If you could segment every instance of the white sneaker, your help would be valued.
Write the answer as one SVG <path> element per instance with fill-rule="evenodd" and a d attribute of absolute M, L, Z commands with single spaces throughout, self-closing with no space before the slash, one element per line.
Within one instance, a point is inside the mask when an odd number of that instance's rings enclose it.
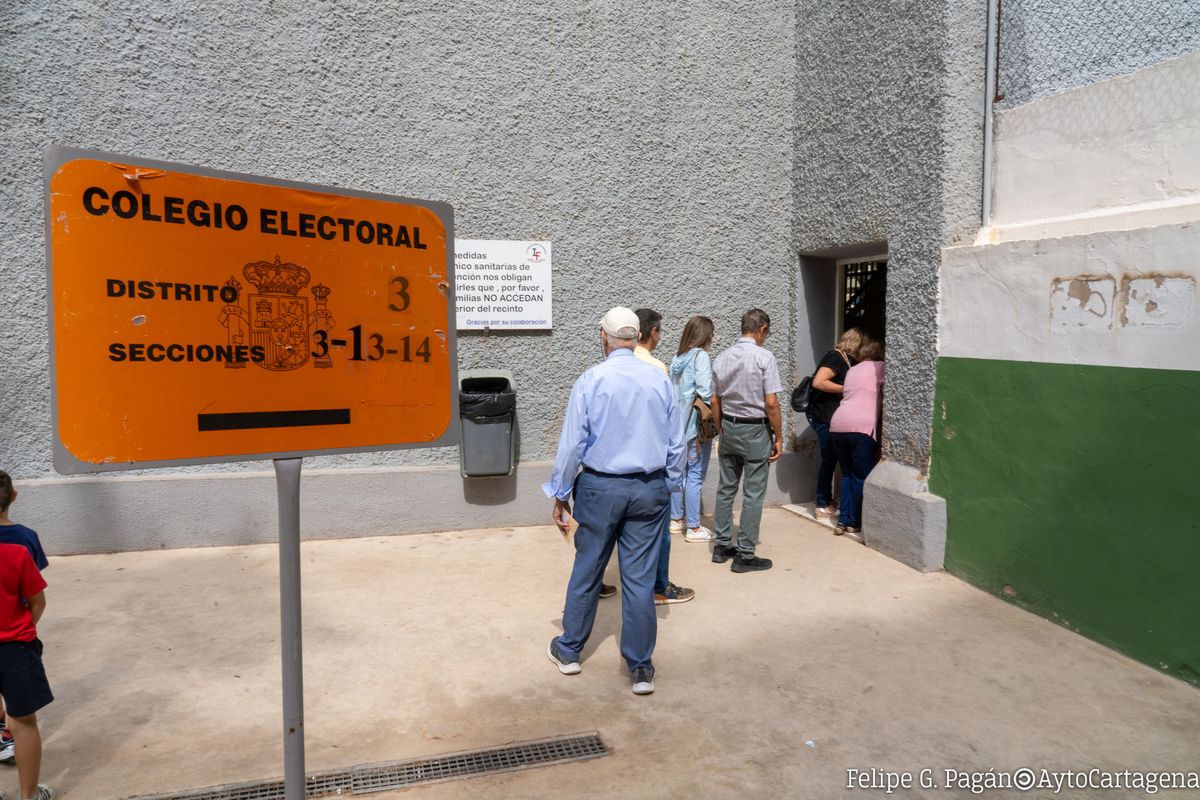
<path fill-rule="evenodd" d="M 647 695 L 654 692 L 654 686 L 653 679 L 655 673 L 653 667 L 646 667 L 644 668 L 638 668 L 633 674 L 632 693 L 639 695 Z"/>
<path fill-rule="evenodd" d="M 672 519 L 669 526 L 669 534 L 683 534 L 685 530 L 685 523 L 683 519 Z"/>
<path fill-rule="evenodd" d="M 550 642 L 547 652 L 548 657 L 558 668 L 560 672 L 565 675 L 572 675 L 581 673 L 581 666 L 577 659 L 573 661 L 564 661 L 561 657 L 558 651 L 558 645 L 559 637 L 554 637 Z"/>
<path fill-rule="evenodd" d="M 692 528 L 687 530 L 684 537 L 686 542 L 705 542 L 713 540 L 714 536 L 713 532 L 705 526 L 701 526 L 697 528 Z"/>

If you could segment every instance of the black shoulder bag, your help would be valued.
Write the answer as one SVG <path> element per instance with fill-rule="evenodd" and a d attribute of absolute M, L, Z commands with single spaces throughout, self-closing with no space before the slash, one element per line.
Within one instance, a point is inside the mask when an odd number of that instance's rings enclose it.
<path fill-rule="evenodd" d="M 811 402 L 812 384 L 815 373 L 813 375 L 805 376 L 791 394 L 791 405 L 793 410 L 798 413 L 806 413 Z"/>

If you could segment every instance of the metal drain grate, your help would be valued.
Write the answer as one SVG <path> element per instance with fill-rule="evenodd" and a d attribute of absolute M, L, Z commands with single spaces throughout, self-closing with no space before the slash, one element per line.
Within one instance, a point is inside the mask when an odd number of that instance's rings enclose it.
<path fill-rule="evenodd" d="M 418 784 L 511 771 L 561 762 L 586 760 L 609 755 L 597 732 L 588 733 L 520 743 L 499 747 L 448 754 L 434 757 L 355 767 L 352 771 L 353 794 L 370 793 L 400 788 Z"/>
<path fill-rule="evenodd" d="M 134 796 L 126 800 L 284 800 L 285 795 L 283 778 L 237 783 L 162 794 Z M 340 769 L 307 773 L 305 797 L 316 798 L 340 794 L 350 794 L 352 782 L 352 769 Z"/>
<path fill-rule="evenodd" d="M 424 758 L 355 766 L 354 768 L 308 773 L 306 785 L 306 798 L 317 798 L 335 795 L 365 794 L 396 789 L 419 784 L 512 771 L 563 762 L 578 761 L 607 756 L 609 752 L 596 731 Z M 284 800 L 284 780 L 269 779 L 169 793 L 131 797 L 126 800 Z"/>

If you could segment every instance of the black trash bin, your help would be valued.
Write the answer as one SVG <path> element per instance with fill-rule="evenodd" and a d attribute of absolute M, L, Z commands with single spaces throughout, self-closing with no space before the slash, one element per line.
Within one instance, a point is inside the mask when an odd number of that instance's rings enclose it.
<path fill-rule="evenodd" d="M 514 434 L 516 395 L 508 378 L 497 376 L 463 378 L 460 382 L 459 404 L 462 429 L 460 448 L 460 470 L 463 477 L 490 477 L 511 475 L 515 465 L 515 439 Z"/>

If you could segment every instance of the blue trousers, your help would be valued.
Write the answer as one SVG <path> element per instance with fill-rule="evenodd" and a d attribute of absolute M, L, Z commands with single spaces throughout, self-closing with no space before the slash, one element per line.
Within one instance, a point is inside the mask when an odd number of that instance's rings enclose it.
<path fill-rule="evenodd" d="M 816 507 L 828 507 L 832 502 L 832 485 L 835 468 L 838 464 L 838 458 L 835 451 L 828 423 L 823 422 L 809 418 L 809 425 L 816 434 L 818 439 L 820 460 L 817 477 L 816 492 Z"/>
<path fill-rule="evenodd" d="M 859 528 L 862 524 L 863 488 L 865 481 L 875 464 L 876 440 L 870 436 L 862 433 L 839 433 L 832 433 L 834 446 L 842 472 L 842 492 L 839 510 L 839 524 Z"/>
<path fill-rule="evenodd" d="M 661 542 L 657 564 L 654 586 L 655 593 L 665 593 L 669 582 L 669 563 L 671 543 L 670 530 L 670 516 L 668 515 L 664 522 L 661 534 Z M 679 493 L 671 493 L 672 498 Z"/>
<path fill-rule="evenodd" d="M 633 476 L 603 476 L 585 472 L 576 479 L 573 514 L 579 525 L 574 536 L 576 558 L 568 585 L 559 647 L 568 654 L 579 656 L 593 629 L 603 573 L 615 545 L 618 551 L 622 596 L 622 622 L 620 650 L 630 671 L 649 666 L 656 641 L 657 623 L 653 592 L 663 533 L 669 523 L 669 493 L 663 472 Z"/>

